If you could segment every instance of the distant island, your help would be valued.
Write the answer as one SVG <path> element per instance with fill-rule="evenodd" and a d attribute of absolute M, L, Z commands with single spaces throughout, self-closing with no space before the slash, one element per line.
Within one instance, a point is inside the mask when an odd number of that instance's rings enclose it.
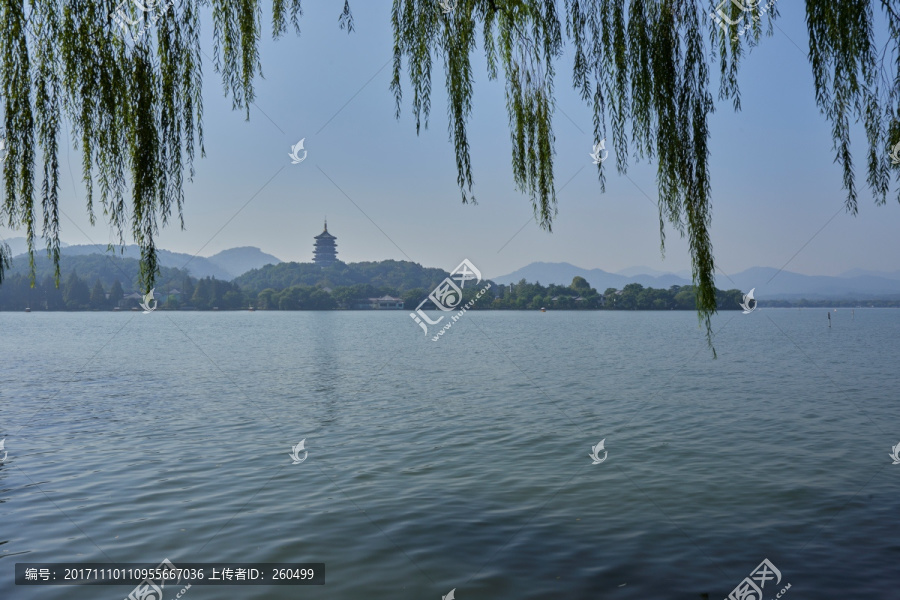
<path fill-rule="evenodd" d="M 153 291 L 157 307 L 162 310 L 415 310 L 450 273 L 408 261 L 387 260 L 374 262 L 344 263 L 338 259 L 337 237 L 328 231 L 326 222 L 321 233 L 313 237 L 313 263 L 284 262 L 253 247 L 233 248 L 206 258 L 160 250 L 160 268 Z M 612 274 L 598 269 L 588 271 L 566 263 L 533 263 L 517 272 L 491 280 L 490 292 L 475 301 L 472 308 L 484 310 L 695 310 L 695 293 L 690 281 L 673 274 L 641 275 Z M 59 286 L 51 260 L 41 253 L 34 256 L 35 277 L 32 283 L 27 255 L 17 255 L 0 288 L 0 311 L 137 310 L 147 291 L 139 289 L 139 250 L 135 245 L 104 253 L 98 246 L 66 246 L 61 254 Z M 830 279 L 888 290 L 884 297 L 762 299 L 760 307 L 900 307 L 900 295 L 890 293 L 900 282 L 864 272 L 845 279 L 806 276 L 758 268 L 728 278 L 750 289 L 755 281 L 771 281 L 776 274 L 797 288 L 792 279 L 805 278 L 811 288 L 820 292 Z M 715 290 L 718 310 L 741 310 L 742 290 Z M 462 304 L 475 299 L 476 288 L 464 287 Z M 589 282 L 605 284 L 602 294 Z M 437 308 L 428 301 L 421 307 L 427 310 Z M 539 280 L 551 282 L 541 286 Z"/>
<path fill-rule="evenodd" d="M 413 262 L 388 260 L 377 262 L 344 263 L 337 260 L 325 267 L 312 263 L 281 263 L 252 270 L 229 282 L 212 277 L 194 278 L 182 269 L 162 268 L 153 293 L 160 310 L 325 310 L 414 310 L 449 273 L 441 269 L 427 268 Z M 66 257 L 60 284 L 56 286 L 49 260 L 36 258 L 37 277 L 33 288 L 26 268 L 14 270 L 0 286 L 0 311 L 52 311 L 127 310 L 137 309 L 144 295 L 136 287 L 140 265 L 136 259 L 95 254 Z M 483 310 L 695 310 L 693 287 L 689 285 L 658 289 L 631 283 L 619 290 L 612 288 L 599 292 L 577 275 L 569 286 L 521 281 L 509 285 L 493 283 L 489 291 L 472 308 Z M 717 290 L 718 310 L 740 310 L 741 290 Z M 860 306 L 859 302 L 801 302 L 773 301 L 760 304 L 766 306 Z M 900 300 L 866 301 L 865 306 L 900 306 Z M 478 287 L 469 285 L 463 289 L 463 303 L 473 299 Z M 435 308 L 426 302 L 423 309 Z"/>

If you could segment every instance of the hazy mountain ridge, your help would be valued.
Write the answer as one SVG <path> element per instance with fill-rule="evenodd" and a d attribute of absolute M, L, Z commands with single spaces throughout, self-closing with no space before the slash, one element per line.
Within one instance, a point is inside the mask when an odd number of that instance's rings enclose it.
<path fill-rule="evenodd" d="M 25 237 L 15 237 L 4 240 L 10 248 L 12 256 L 16 256 L 20 254 L 27 253 L 27 243 Z M 41 239 L 35 239 L 35 247 L 36 253 L 38 252 L 45 253 L 44 241 Z M 68 247 L 68 243 L 60 242 L 60 247 L 63 248 Z M 0 244 L 4 243 L 0 240 Z"/>
<path fill-rule="evenodd" d="M 669 272 L 661 271 L 645 266 L 634 266 L 614 272 L 616 274 L 625 276 L 646 275 L 657 277 L 664 275 L 674 275 L 688 280 L 691 278 L 691 274 L 689 270 L 685 270 L 676 272 Z"/>
<path fill-rule="evenodd" d="M 262 252 L 259 248 L 251 246 L 244 246 L 227 249 L 207 258 L 208 261 L 230 274 L 232 279 L 250 271 L 269 265 L 281 264 L 283 261 L 272 255 Z"/>
<path fill-rule="evenodd" d="M 794 300 L 801 299 L 867 299 L 900 297 L 900 271 L 878 271 L 855 268 L 836 276 L 811 276 L 768 267 L 753 267 L 741 272 L 727 276 L 717 272 L 716 287 L 723 290 L 738 289 L 745 292 L 755 287 L 757 298 Z M 568 286 L 576 276 L 584 277 L 600 294 L 609 288 L 621 289 L 629 283 L 638 283 L 646 287 L 667 289 L 673 286 L 691 285 L 690 277 L 683 273 L 665 273 L 646 267 L 636 266 L 614 273 L 598 269 L 586 269 L 564 262 L 554 263 L 534 262 L 508 274 L 492 278 L 497 284 L 516 283 L 524 278 L 527 282 Z M 184 269 L 194 277 L 214 277 L 221 280 L 231 281 L 269 265 L 286 264 L 275 256 L 262 252 L 258 247 L 247 246 L 227 249 L 207 258 L 159 249 L 161 267 Z M 61 256 L 82 256 L 94 254 L 139 259 L 140 251 L 136 245 L 127 245 L 123 252 L 117 246 L 111 253 L 102 245 L 67 245 L 61 242 Z M 25 238 L 19 237 L 6 240 L 19 264 L 24 260 Z M 36 256 L 47 256 L 42 246 L 36 249 Z M 309 277 L 298 275 L 298 282 Z"/>
<path fill-rule="evenodd" d="M 638 283 L 646 287 L 660 288 L 667 289 L 674 285 L 691 285 L 691 280 L 672 274 L 666 274 L 658 276 L 644 274 L 631 276 L 608 272 L 601 269 L 584 269 L 568 263 L 554 263 L 534 262 L 507 275 L 492 278 L 496 283 L 503 284 L 517 283 L 523 278 L 530 282 L 539 282 L 543 284 L 570 285 L 574 277 L 580 276 L 586 279 L 591 285 L 601 293 L 609 288 L 622 289 L 627 283 Z"/>
<path fill-rule="evenodd" d="M 158 249 L 159 262 L 162 267 L 184 269 L 193 277 L 200 278 L 209 276 L 217 279 L 230 281 L 247 272 L 271 264 L 278 264 L 283 261 L 274 256 L 263 252 L 257 247 L 246 246 L 224 250 L 210 257 L 204 257 Z M 103 245 L 68 245 L 61 243 L 61 256 L 107 255 L 123 258 L 140 259 L 140 248 L 135 245 L 128 245 L 123 248 L 115 247 L 110 251 Z M 24 237 L 7 239 L 14 258 L 22 257 L 27 248 Z M 36 250 L 36 255 L 47 256 L 42 246 Z"/>
<path fill-rule="evenodd" d="M 768 267 L 754 267 L 728 277 L 718 272 L 715 285 L 720 289 L 738 289 L 746 292 L 752 288 L 756 288 L 755 297 L 761 299 L 823 299 L 827 298 L 844 299 L 865 299 L 900 296 L 900 272 L 885 273 L 855 269 L 838 276 L 810 276 Z M 673 285 L 691 285 L 691 280 L 674 274 L 654 275 L 640 274 L 628 275 L 607 272 L 601 269 L 584 269 L 568 263 L 551 263 L 535 262 L 509 274 L 492 278 L 499 284 L 515 283 L 523 278 L 530 282 L 538 281 L 544 284 L 570 285 L 575 276 L 583 277 L 600 292 L 610 288 L 622 289 L 627 283 L 638 283 L 646 287 L 667 288 Z M 630 269 L 623 272 L 634 272 Z"/>
<path fill-rule="evenodd" d="M 900 280 L 900 270 L 891 272 L 867 270 L 858 268 L 854 268 L 841 274 L 839 277 L 848 278 L 862 276 L 873 276 L 887 279 Z"/>

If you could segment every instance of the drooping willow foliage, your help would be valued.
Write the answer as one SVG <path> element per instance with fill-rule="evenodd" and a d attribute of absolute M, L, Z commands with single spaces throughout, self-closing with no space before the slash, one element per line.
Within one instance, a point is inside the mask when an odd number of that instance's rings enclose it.
<path fill-rule="evenodd" d="M 520 190 L 529 196 L 539 225 L 550 231 L 557 212 L 554 161 L 555 72 L 567 43 L 572 57 L 572 83 L 593 111 L 593 142 L 609 139 L 617 170 L 625 174 L 631 157 L 656 163 L 662 247 L 667 223 L 689 241 L 700 318 L 710 336 L 710 316 L 715 312 L 714 263 L 710 240 L 711 208 L 708 119 L 718 98 L 740 109 L 739 61 L 776 22 L 780 0 L 450 0 L 393 0 L 390 17 L 394 32 L 394 70 L 391 84 L 399 117 L 403 99 L 402 73 L 405 60 L 417 132 L 429 123 L 433 60 L 442 60 L 449 111 L 449 133 L 455 146 L 458 181 L 463 202 L 476 202 L 467 126 L 472 107 L 475 76 L 470 59 L 480 43 L 487 59 L 488 77 L 505 81 L 514 179 Z M 149 288 L 158 269 L 155 235 L 175 217 L 182 223 L 184 175 L 191 179 L 196 148 L 203 155 L 201 73 L 203 58 L 210 56 L 234 107 L 248 111 L 254 99 L 253 82 L 261 72 L 258 44 L 262 31 L 262 3 L 257 0 L 0 0 L 0 100 L 3 112 L 3 201 L 0 218 L 11 227 L 24 227 L 32 255 L 38 220 L 50 255 L 59 265 L 59 143 L 65 126 L 81 155 L 88 214 L 94 224 L 95 197 L 123 244 L 126 230 L 142 250 L 142 283 Z M 879 205 L 887 201 L 892 164 L 887 154 L 900 140 L 900 50 L 900 0 L 805 0 L 810 53 L 817 103 L 832 126 L 836 161 L 842 167 L 848 212 L 857 211 L 857 190 L 850 146 L 850 126 L 861 122 L 867 136 L 867 183 Z M 299 35 L 301 0 L 271 0 L 271 36 L 286 34 L 288 20 Z M 205 50 L 199 45 L 201 20 L 213 29 L 214 47 Z M 340 2 L 339 26 L 352 32 L 353 22 L 348 1 Z M 0 245 L 0 281 L 10 251 Z M 599 184 L 605 186 L 604 163 L 596 165 Z M 35 184 L 35 168 L 41 169 L 39 190 Z"/>
<path fill-rule="evenodd" d="M 475 202 L 466 124 L 472 108 L 472 57 L 479 27 L 490 79 L 503 69 L 512 149 L 512 168 L 517 187 L 530 196 L 540 226 L 550 231 L 557 209 L 553 164 L 554 66 L 563 53 L 563 29 L 573 54 L 572 83 L 593 111 L 593 141 L 611 138 L 617 171 L 626 173 L 630 155 L 657 163 L 659 226 L 663 250 L 667 222 L 689 241 L 699 316 L 711 345 L 711 317 L 715 312 L 714 261 L 710 237 L 711 213 L 708 117 L 715 109 L 710 71 L 718 70 L 717 97 L 740 109 L 738 70 L 741 58 L 760 41 L 763 32 L 771 34 L 778 15 L 778 0 L 536 0 L 451 0 L 449 13 L 428 0 L 393 0 L 392 23 L 395 31 L 393 88 L 398 116 L 402 105 L 401 71 L 406 60 L 417 130 L 429 121 L 432 57 L 442 57 L 449 105 L 449 130 L 455 149 L 462 202 Z M 897 118 L 900 87 L 900 0 L 805 0 L 817 102 L 833 127 L 836 157 L 843 170 L 847 209 L 855 214 L 857 197 L 849 136 L 851 123 L 863 122 L 868 140 L 868 184 L 880 205 L 885 202 L 890 186 L 888 150 L 900 140 L 900 125 Z M 876 41 L 876 5 L 880 5 L 888 27 L 881 46 Z M 599 184 L 604 187 L 604 163 L 597 165 Z"/>
<path fill-rule="evenodd" d="M 184 176 L 192 177 L 196 147 L 203 156 L 202 103 L 202 63 L 209 53 L 235 108 L 248 109 L 254 99 L 253 82 L 261 70 L 258 47 L 262 26 L 261 5 L 255 0 L 0 0 L 0 99 L 3 111 L 3 201 L 0 218 L 13 228 L 24 227 L 32 266 L 37 223 L 36 205 L 40 196 L 42 234 L 59 276 L 59 158 L 61 126 L 68 125 L 73 142 L 82 155 L 82 178 L 86 191 L 86 211 L 94 225 L 96 200 L 122 243 L 127 230 L 141 249 L 141 282 L 148 290 L 159 270 L 155 240 L 158 230 L 176 216 L 183 228 Z M 288 19 L 299 35 L 300 0 L 272 0 L 272 36 L 285 34 Z M 214 48 L 203 50 L 200 44 L 201 12 L 213 28 Z M 0 282 L 9 263 L 9 248 L 0 244 Z M 354 28 L 347 0 L 339 19 L 340 27 Z M 35 189 L 35 167 L 41 170 L 40 190 Z"/>

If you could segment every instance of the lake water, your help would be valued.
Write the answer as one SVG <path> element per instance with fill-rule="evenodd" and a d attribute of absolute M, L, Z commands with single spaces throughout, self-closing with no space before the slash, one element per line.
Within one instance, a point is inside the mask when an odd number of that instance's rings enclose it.
<path fill-rule="evenodd" d="M 692 312 L 468 312 L 435 343 L 403 312 L 310 312 L 0 313 L 0 434 L 9 456 L 0 466 L 0 599 L 122 600 L 134 586 L 14 586 L 15 562 L 323 562 L 327 583 L 313 587 L 191 587 L 183 599 L 438 599 L 454 588 L 457 600 L 510 599 L 723 599 L 767 557 L 783 577 L 765 584 L 764 599 L 771 600 L 789 582 L 784 598 L 900 598 L 900 465 L 891 464 L 891 447 L 900 443 L 900 309 L 840 309 L 828 327 L 825 309 L 759 310 L 749 315 L 731 311 L 715 317 L 717 360 L 713 360 Z M 304 438 L 308 459 L 294 466 L 288 453 Z M 588 454 L 604 438 L 608 458 L 595 466 Z M 167 586 L 165 600 L 172 600 L 180 588 Z"/>

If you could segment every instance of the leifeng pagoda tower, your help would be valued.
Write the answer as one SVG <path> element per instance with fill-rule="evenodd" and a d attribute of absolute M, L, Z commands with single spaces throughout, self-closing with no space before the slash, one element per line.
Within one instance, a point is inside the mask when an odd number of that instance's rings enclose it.
<path fill-rule="evenodd" d="M 336 237 L 329 233 L 327 229 L 327 220 L 325 220 L 324 231 L 315 237 L 314 250 L 314 263 L 322 267 L 325 267 L 334 264 L 337 260 Z"/>

